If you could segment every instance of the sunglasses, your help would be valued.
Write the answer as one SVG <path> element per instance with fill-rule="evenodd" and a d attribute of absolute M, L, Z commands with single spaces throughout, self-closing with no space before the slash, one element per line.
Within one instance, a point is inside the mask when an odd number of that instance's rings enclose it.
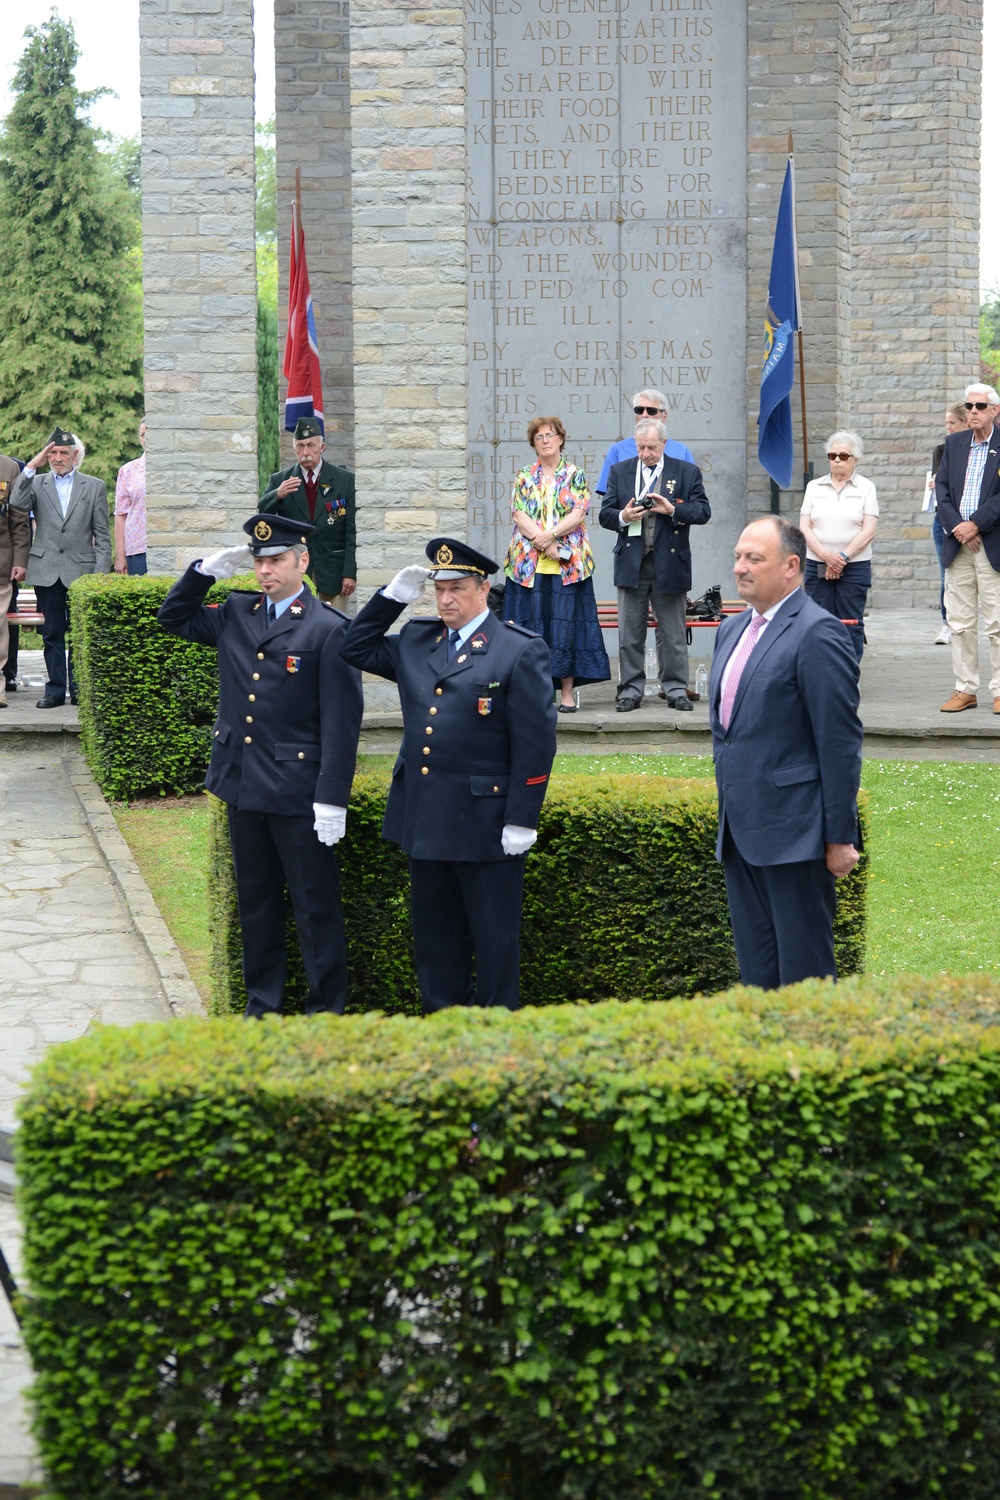
<path fill-rule="evenodd" d="M 826 455 L 829 462 L 837 461 L 846 462 L 855 458 L 855 455 L 847 452 L 831 452 Z"/>
<path fill-rule="evenodd" d="M 653 406 L 636 406 L 633 408 L 635 415 L 645 415 L 653 417 L 658 415 L 660 408 Z"/>
<path fill-rule="evenodd" d="M 985 401 L 972 402 L 967 401 L 964 404 L 967 411 L 977 410 L 982 411 L 988 409 L 989 403 Z"/>

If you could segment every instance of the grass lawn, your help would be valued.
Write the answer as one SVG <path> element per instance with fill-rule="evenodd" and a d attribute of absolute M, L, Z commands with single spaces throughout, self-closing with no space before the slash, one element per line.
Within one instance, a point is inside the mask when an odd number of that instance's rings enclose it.
<path fill-rule="evenodd" d="M 865 761 L 861 780 L 871 799 L 871 890 L 867 969 L 873 974 L 993 971 L 1000 966 L 994 895 L 985 875 L 1000 867 L 1000 767 L 960 763 Z M 203 798 L 154 799 L 115 810 L 116 818 L 204 999 L 208 1000 L 207 808 Z M 642 773 L 710 778 L 712 767 L 710 756 L 572 756 L 558 756 L 554 770 Z"/>

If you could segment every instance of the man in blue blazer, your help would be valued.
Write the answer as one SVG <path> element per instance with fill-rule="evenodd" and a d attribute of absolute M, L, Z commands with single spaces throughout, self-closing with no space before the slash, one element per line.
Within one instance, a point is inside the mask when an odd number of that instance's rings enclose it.
<path fill-rule="evenodd" d="M 397 683 L 403 718 L 403 744 L 394 768 L 382 835 L 403 848 L 409 858 L 414 957 L 423 1008 L 427 1012 L 462 1003 L 515 1008 L 519 1005 L 519 939 L 526 851 L 532 846 L 556 748 L 556 724 L 549 649 L 542 637 L 495 616 L 488 607 L 489 579 L 498 565 L 462 541 L 441 536 L 426 546 L 431 569 L 416 564 L 403 569 L 367 603 L 350 626 L 340 651 L 347 662 Z M 440 617 L 411 618 L 398 634 L 387 634 L 407 605 L 417 601 L 430 577 Z"/>
<path fill-rule="evenodd" d="M 674 710 L 690 711 L 685 615 L 687 594 L 692 580 L 689 528 L 709 522 L 711 511 L 698 466 L 665 455 L 666 427 L 661 421 L 652 418 L 636 424 L 637 457 L 612 466 L 599 518 L 602 527 L 619 533 L 614 552 L 614 580 L 618 593 L 619 676 L 617 711 L 625 713 L 642 705 L 645 683 L 645 644 L 650 598 L 656 620 L 661 695 Z"/>
<path fill-rule="evenodd" d="M 811 977 L 836 977 L 833 935 L 836 879 L 848 875 L 859 859 L 860 836 L 857 805 L 863 733 L 858 714 L 858 664 L 844 625 L 809 599 L 802 587 L 806 549 L 803 532 L 783 518 L 768 516 L 747 525 L 736 544 L 734 573 L 740 597 L 753 607 L 744 614 L 725 618 L 717 634 L 709 690 L 711 728 L 719 802 L 717 857 L 723 862 L 741 982 L 769 989 Z"/>
<path fill-rule="evenodd" d="M 965 403 L 970 427 L 947 436 L 936 477 L 937 513 L 943 530 L 942 563 L 945 570 L 945 612 L 952 635 L 951 644 L 955 689 L 940 711 L 957 712 L 976 707 L 979 681 L 978 614 L 981 607 L 990 647 L 991 678 L 990 685 L 994 713 L 1000 714 L 1000 487 L 1000 436 L 993 427 L 1000 408 L 1000 399 L 992 387 L 977 383 L 967 386 Z"/>

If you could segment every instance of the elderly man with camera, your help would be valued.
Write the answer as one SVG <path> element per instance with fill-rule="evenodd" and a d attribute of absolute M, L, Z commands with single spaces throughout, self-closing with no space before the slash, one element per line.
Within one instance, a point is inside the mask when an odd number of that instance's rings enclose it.
<path fill-rule="evenodd" d="M 661 692 L 671 708 L 689 712 L 685 606 L 692 579 L 689 527 L 708 523 L 711 513 L 700 470 L 695 464 L 665 456 L 666 426 L 658 420 L 650 419 L 636 425 L 637 457 L 612 466 L 600 515 L 600 525 L 619 534 L 614 551 L 614 580 L 618 593 L 619 674 L 617 712 L 628 712 L 642 705 L 645 682 L 645 643 L 650 599 L 656 620 Z"/>

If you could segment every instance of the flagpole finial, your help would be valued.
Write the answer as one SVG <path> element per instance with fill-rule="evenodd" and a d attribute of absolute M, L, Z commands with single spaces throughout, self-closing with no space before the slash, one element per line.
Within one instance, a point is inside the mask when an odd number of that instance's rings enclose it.
<path fill-rule="evenodd" d="M 789 128 L 788 135 L 788 152 L 789 156 L 794 155 L 793 136 L 791 128 Z"/>

